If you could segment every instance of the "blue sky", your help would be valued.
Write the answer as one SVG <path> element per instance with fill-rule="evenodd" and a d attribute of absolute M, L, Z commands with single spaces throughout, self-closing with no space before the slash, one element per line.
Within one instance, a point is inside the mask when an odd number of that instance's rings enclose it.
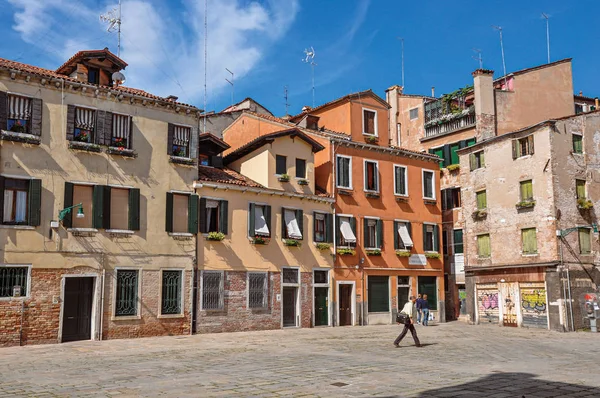
<path fill-rule="evenodd" d="M 285 114 L 283 90 L 288 85 L 290 113 L 298 113 L 302 106 L 312 104 L 310 66 L 302 62 L 304 49 L 313 45 L 316 52 L 315 80 L 317 105 L 349 93 L 370 88 L 383 97 L 388 86 L 401 83 L 400 36 L 405 40 L 405 92 L 429 95 L 434 85 L 437 96 L 472 83 L 471 72 L 478 67 L 472 48 L 482 49 L 484 67 L 495 71 L 495 77 L 503 74 L 498 33 L 490 25 L 503 26 L 506 63 L 508 72 L 545 63 L 547 58 L 545 24 L 540 13 L 545 12 L 550 15 L 551 60 L 573 57 L 574 90 L 593 97 L 599 95 L 600 40 L 594 32 L 600 13 L 600 2 L 588 0 L 574 2 L 554 0 L 424 2 L 388 0 L 208 0 L 208 89 L 207 110 L 220 110 L 231 103 L 231 91 L 226 81 L 228 68 L 235 73 L 235 101 L 251 96 L 278 115 Z M 123 0 L 123 26 L 122 57 L 128 63 L 126 84 L 161 95 L 177 94 L 181 100 L 203 107 L 204 63 L 203 36 L 204 0 Z M 0 0 L 4 4 L 0 19 L 0 57 L 54 69 L 77 50 L 108 47 L 116 53 L 116 34 L 107 33 L 97 16 L 115 6 L 117 0 Z"/>

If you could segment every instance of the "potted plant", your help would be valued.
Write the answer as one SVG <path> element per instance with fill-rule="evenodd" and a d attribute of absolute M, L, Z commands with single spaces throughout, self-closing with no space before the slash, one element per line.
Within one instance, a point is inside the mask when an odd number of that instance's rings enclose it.
<path fill-rule="evenodd" d="M 449 172 L 453 172 L 456 171 L 460 169 L 460 165 L 458 164 L 447 165 L 447 169 Z"/>
<path fill-rule="evenodd" d="M 211 241 L 221 241 L 225 238 L 225 234 L 221 232 L 209 232 L 206 238 L 206 240 Z"/>
<path fill-rule="evenodd" d="M 317 243 L 316 246 L 318 250 L 328 250 L 332 247 L 331 246 L 329 243 L 319 242 L 321 243 Z"/>
<path fill-rule="evenodd" d="M 381 256 L 382 253 L 380 249 L 374 249 L 372 250 L 366 250 L 366 254 L 369 256 Z"/>
<path fill-rule="evenodd" d="M 432 252 L 428 252 L 426 253 L 425 254 L 426 258 L 433 259 L 440 259 L 441 257 L 442 256 L 438 253 Z"/>
<path fill-rule="evenodd" d="M 410 251 L 408 250 L 396 250 L 396 255 L 399 257 L 410 257 L 411 255 Z"/>
<path fill-rule="evenodd" d="M 348 248 L 340 248 L 338 249 L 337 250 L 337 254 L 340 255 L 355 255 L 356 253 L 356 251 L 352 249 Z"/>
<path fill-rule="evenodd" d="M 307 185 L 309 184 L 308 180 L 304 179 L 300 179 L 299 181 L 298 179 L 298 185 Z"/>
<path fill-rule="evenodd" d="M 252 241 L 253 244 L 258 245 L 267 245 L 270 239 L 269 237 L 257 236 L 255 236 Z"/>
<path fill-rule="evenodd" d="M 578 207 L 579 209 L 586 210 L 593 208 L 593 202 L 590 200 L 585 199 L 587 198 L 579 198 L 577 201 Z"/>
<path fill-rule="evenodd" d="M 516 204 L 516 208 L 519 209 L 531 208 L 535 206 L 536 203 L 535 200 L 531 199 L 527 199 L 521 201 Z"/>
<path fill-rule="evenodd" d="M 475 210 L 472 214 L 472 218 L 475 220 L 479 220 L 483 219 L 487 217 L 487 209 L 477 209 L 479 210 Z"/>
<path fill-rule="evenodd" d="M 279 181 L 282 182 L 289 182 L 290 178 L 291 177 L 287 174 L 281 174 L 278 178 Z"/>
<path fill-rule="evenodd" d="M 370 144 L 376 144 L 378 141 L 378 137 L 376 136 L 369 135 L 365 136 L 365 141 Z"/>
<path fill-rule="evenodd" d="M 283 242 L 285 246 L 296 247 L 297 247 L 301 246 L 301 242 L 295 239 L 284 239 Z"/>

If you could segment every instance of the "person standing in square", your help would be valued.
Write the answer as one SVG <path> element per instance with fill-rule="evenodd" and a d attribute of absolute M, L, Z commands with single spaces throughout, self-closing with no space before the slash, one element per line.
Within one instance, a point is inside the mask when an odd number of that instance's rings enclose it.
<path fill-rule="evenodd" d="M 418 296 L 416 300 L 417 321 L 417 324 L 421 324 L 422 313 L 422 309 L 421 305 L 423 300 L 421 294 L 418 294 Z"/>
<path fill-rule="evenodd" d="M 428 326 L 429 315 L 430 311 L 429 304 L 427 300 L 427 294 L 424 294 L 421 302 L 422 320 L 422 325 L 424 326 Z"/>

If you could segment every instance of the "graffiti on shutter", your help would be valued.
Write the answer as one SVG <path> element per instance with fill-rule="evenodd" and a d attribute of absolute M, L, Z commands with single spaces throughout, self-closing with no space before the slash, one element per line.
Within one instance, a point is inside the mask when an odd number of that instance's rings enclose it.
<path fill-rule="evenodd" d="M 547 308 L 545 284 L 543 282 L 539 283 L 520 283 L 522 322 L 524 327 L 543 328 L 547 328 Z"/>
<path fill-rule="evenodd" d="M 477 285 L 477 306 L 479 323 L 492 323 L 497 324 L 499 321 L 499 298 L 498 289 L 496 284 L 487 284 L 483 285 Z"/>

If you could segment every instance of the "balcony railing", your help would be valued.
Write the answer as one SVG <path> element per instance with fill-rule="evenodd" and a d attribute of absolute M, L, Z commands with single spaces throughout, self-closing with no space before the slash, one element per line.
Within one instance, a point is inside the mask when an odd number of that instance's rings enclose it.
<path fill-rule="evenodd" d="M 470 107 L 459 112 L 445 114 L 433 120 L 426 121 L 425 126 L 425 138 L 431 137 L 475 126 L 476 122 L 474 107 Z"/>

